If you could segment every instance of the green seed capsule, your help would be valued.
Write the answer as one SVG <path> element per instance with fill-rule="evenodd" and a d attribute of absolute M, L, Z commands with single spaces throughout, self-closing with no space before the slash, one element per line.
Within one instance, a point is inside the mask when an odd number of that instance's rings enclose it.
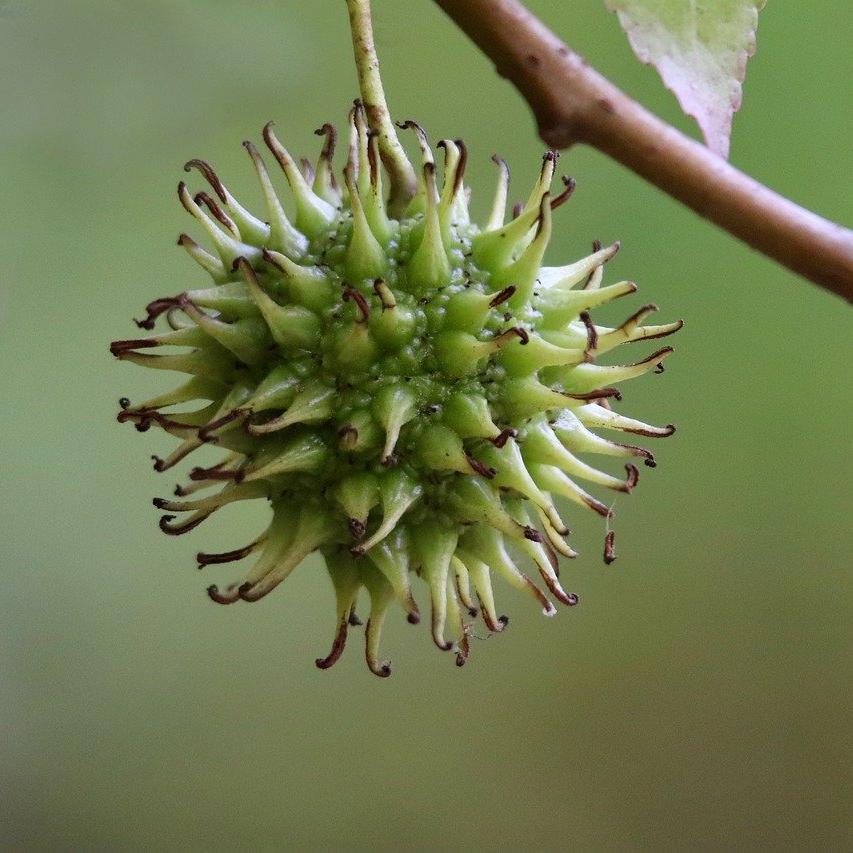
<path fill-rule="evenodd" d="M 458 665 L 468 659 L 471 621 L 480 611 L 487 631 L 502 632 L 508 621 L 496 610 L 493 572 L 532 598 L 547 616 L 556 612 L 549 595 L 570 606 L 578 601 L 557 580 L 558 559 L 577 555 L 565 540 L 570 510 L 584 507 L 606 518 L 605 562 L 614 559 L 609 507 L 580 483 L 627 493 L 637 484 L 637 468 L 629 462 L 626 475 L 615 476 L 583 459 L 590 454 L 655 463 L 649 450 L 598 435 L 603 430 L 657 438 L 673 434 L 674 426 L 656 427 L 614 412 L 609 401 L 621 399 L 615 384 L 662 368 L 669 346 L 629 365 L 598 364 L 596 358 L 622 344 L 664 337 L 682 324 L 642 325 L 655 306 L 644 306 L 616 329 L 595 325 L 588 311 L 637 290 L 629 281 L 602 287 L 603 270 L 618 243 L 564 267 L 542 267 L 553 210 L 572 190 L 550 196 L 557 154 L 547 153 L 530 196 L 506 221 L 508 171 L 503 161 L 491 214 L 481 228 L 470 219 L 464 176 L 467 152 L 461 141 L 442 140 L 443 168 L 437 165 L 423 129 L 409 121 L 422 151 L 419 183 L 398 142 L 372 128 L 359 101 L 350 114 L 350 151 L 339 185 L 333 167 L 335 131 L 323 125 L 324 146 L 316 166 L 299 165 L 267 125 L 262 136 L 293 192 L 294 220 L 288 219 L 258 149 L 245 142 L 267 208 L 253 215 L 237 201 L 206 161 L 189 161 L 212 187 L 213 196 L 179 187 L 180 202 L 206 233 L 212 252 L 183 234 L 178 242 L 213 281 L 176 296 L 153 300 L 139 326 L 151 330 L 165 319 L 164 331 L 111 344 L 118 360 L 190 375 L 180 387 L 135 406 L 125 399 L 118 417 L 142 430 L 157 426 L 180 442 L 170 456 L 156 460 L 157 471 L 169 470 L 203 446 L 223 452 L 218 464 L 191 469 L 175 500 L 156 499 L 164 533 L 188 533 L 229 502 L 265 500 L 273 513 L 267 528 L 245 546 L 220 554 L 199 553 L 202 567 L 254 558 L 240 581 L 208 587 L 209 598 L 221 604 L 258 601 L 287 578 L 309 553 L 320 551 L 336 590 L 333 649 L 316 664 L 328 669 L 342 654 L 362 588 L 371 598 L 364 651 L 370 670 L 384 678 L 391 669 L 378 655 L 382 624 L 395 601 L 413 624 L 421 618 L 411 581 L 420 576 L 428 592 L 432 638 L 441 650 L 455 649 Z M 541 574 L 543 590 L 523 571 L 520 558 Z M 161 346 L 177 348 L 160 355 L 148 351 Z"/>

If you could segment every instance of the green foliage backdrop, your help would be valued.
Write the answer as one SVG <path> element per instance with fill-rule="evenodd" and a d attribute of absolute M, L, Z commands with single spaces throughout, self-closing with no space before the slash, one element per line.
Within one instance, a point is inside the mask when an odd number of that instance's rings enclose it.
<path fill-rule="evenodd" d="M 509 591 L 503 591 L 513 622 L 505 635 L 474 644 L 470 665 L 459 671 L 400 616 L 388 625 L 395 675 L 383 683 L 365 673 L 357 643 L 333 672 L 318 672 L 312 659 L 328 647 L 332 608 L 331 585 L 314 561 L 303 566 L 280 592 L 255 608 L 217 609 L 203 594 L 208 579 L 194 570 L 194 551 L 231 547 L 261 525 L 253 512 L 223 514 L 221 523 L 176 541 L 160 535 L 149 499 L 174 485 L 151 471 L 147 455 L 162 449 L 163 436 L 139 435 L 113 421 L 118 396 L 143 397 L 159 378 L 112 361 L 106 342 L 134 333 L 129 319 L 151 298 L 202 281 L 173 240 L 188 223 L 173 193 L 186 158 L 209 157 L 233 187 L 254 184 L 240 143 L 273 117 L 291 150 L 315 153 L 314 128 L 329 119 L 341 126 L 356 91 L 343 2 L 189 0 L 8 2 L 0 4 L 0 245 L 0 433 L 3 437 L 0 638 L 0 842 L 11 849 L 522 849 L 845 849 L 853 843 L 846 787 L 853 782 L 850 533 L 851 322 L 843 304 L 753 254 L 591 150 L 567 153 L 560 165 L 580 181 L 576 196 L 558 217 L 551 262 L 579 256 L 595 237 L 624 242 L 607 275 L 637 280 L 642 298 L 687 321 L 666 371 L 627 388 L 632 415 L 679 424 L 677 436 L 657 446 L 659 468 L 644 474 L 635 496 L 618 500 L 616 564 L 601 564 L 602 526 L 576 512 L 574 541 L 583 554 L 566 572 L 583 605 L 546 622 Z M 732 160 L 770 185 L 837 220 L 853 221 L 849 181 L 853 59 L 841 22 L 850 17 L 847 0 L 822 0 L 820 16 L 806 4 L 777 0 L 764 11 L 733 138 Z M 461 136 L 470 146 L 469 177 L 482 212 L 494 182 L 493 151 L 510 161 L 519 198 L 536 173 L 541 146 L 520 100 L 428 0 L 376 0 L 377 35 L 391 107 L 398 118 L 417 118 L 434 137 Z M 651 69 L 637 64 L 615 19 L 595 0 L 530 5 L 602 70 L 670 121 L 695 132 Z"/>

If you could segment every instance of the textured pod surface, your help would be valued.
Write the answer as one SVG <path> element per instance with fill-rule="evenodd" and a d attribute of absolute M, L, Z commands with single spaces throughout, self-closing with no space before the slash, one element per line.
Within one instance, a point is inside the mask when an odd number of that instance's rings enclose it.
<path fill-rule="evenodd" d="M 498 187 L 487 222 L 471 222 L 464 173 L 468 153 L 460 140 L 441 140 L 437 160 L 422 128 L 408 121 L 422 152 L 417 191 L 397 215 L 386 201 L 388 175 L 359 101 L 350 113 L 350 142 L 341 182 L 332 166 L 336 135 L 330 124 L 317 131 L 326 140 L 316 165 L 294 160 L 268 124 L 262 133 L 269 155 L 244 142 L 267 208 L 254 214 L 243 207 L 208 163 L 194 159 L 185 167 L 203 177 L 209 188 L 194 194 L 181 182 L 177 193 L 209 249 L 185 233 L 177 241 L 213 280 L 196 289 L 152 301 L 137 325 L 153 335 L 114 342 L 110 349 L 119 360 L 187 375 L 178 387 L 139 404 L 122 399 L 118 419 L 143 431 L 155 425 L 178 440 L 169 456 L 154 459 L 157 471 L 167 471 L 205 445 L 222 451 L 221 462 L 191 469 L 172 499 L 155 499 L 165 534 L 185 534 L 230 502 L 260 499 L 272 509 L 268 527 L 247 544 L 226 553 L 197 555 L 201 567 L 250 560 L 238 580 L 208 586 L 209 598 L 222 605 L 261 600 L 312 552 L 321 552 L 336 592 L 336 612 L 332 648 L 316 665 L 328 669 L 343 653 L 359 593 L 365 587 L 371 598 L 364 643 L 368 667 L 381 677 L 392 671 L 379 650 L 382 626 L 391 605 L 398 604 L 412 624 L 421 620 L 411 581 L 419 576 L 428 590 L 431 632 L 436 645 L 465 663 L 474 618 L 481 617 L 487 631 L 501 632 L 508 623 L 495 604 L 494 575 L 530 595 L 546 616 L 578 599 L 560 585 L 558 561 L 577 555 L 567 540 L 569 514 L 579 506 L 607 519 L 604 560 L 615 559 L 608 503 L 586 489 L 632 490 L 638 481 L 638 461 L 653 468 L 654 456 L 634 440 L 672 435 L 675 427 L 649 425 L 614 411 L 621 381 L 661 370 L 670 346 L 624 365 L 598 359 L 621 344 L 657 339 L 677 331 L 682 323 L 647 324 L 655 305 L 644 305 L 617 328 L 596 325 L 590 311 L 637 290 L 631 281 L 603 285 L 604 266 L 619 248 L 595 246 L 591 256 L 559 268 L 542 266 L 552 227 L 552 212 L 572 194 L 573 182 L 552 193 L 556 154 L 547 153 L 529 198 L 505 217 L 509 169 L 498 157 Z M 287 214 L 269 172 L 273 162 L 289 184 L 293 213 Z M 625 474 L 617 477 L 596 467 L 595 456 L 620 457 Z"/>

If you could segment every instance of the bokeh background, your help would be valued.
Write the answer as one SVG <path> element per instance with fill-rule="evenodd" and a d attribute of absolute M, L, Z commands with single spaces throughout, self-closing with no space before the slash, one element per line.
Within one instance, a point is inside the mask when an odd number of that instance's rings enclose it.
<path fill-rule="evenodd" d="M 629 413 L 680 426 L 677 436 L 656 446 L 660 467 L 644 473 L 636 495 L 618 500 L 618 562 L 601 564 L 602 525 L 572 512 L 581 557 L 565 570 L 583 605 L 548 621 L 502 584 L 499 596 L 513 620 L 507 634 L 479 643 L 462 671 L 432 647 L 427 632 L 392 617 L 384 645 L 394 662 L 394 677 L 381 682 L 365 671 L 358 633 L 337 668 L 320 673 L 312 662 L 331 640 L 332 594 L 325 573 L 314 559 L 258 607 L 218 608 L 203 594 L 206 583 L 231 579 L 228 566 L 197 573 L 194 552 L 233 547 L 262 525 L 259 507 L 233 511 L 177 541 L 160 535 L 150 499 L 174 485 L 151 471 L 149 457 L 170 441 L 153 430 L 142 437 L 113 420 L 119 395 L 142 399 L 168 379 L 112 360 L 106 343 L 136 332 L 130 321 L 152 297 L 179 291 L 204 279 L 173 242 L 190 224 L 173 194 L 185 159 L 208 157 L 233 188 L 255 188 L 241 143 L 272 117 L 292 150 L 315 156 L 313 129 L 328 119 L 342 125 L 355 90 L 344 4 L 339 2 L 185 0 L 5 0 L 0 6 L 0 313 L 0 419 L 3 502 L 0 547 L 0 841 L 6 849 L 805 850 L 853 850 L 850 801 L 853 762 L 850 399 L 851 321 L 843 304 L 747 250 L 592 150 L 572 150 L 560 162 L 580 187 L 558 218 L 550 261 L 574 259 L 597 237 L 624 243 L 608 275 L 638 281 L 642 292 L 612 318 L 650 300 L 687 322 L 666 373 L 626 385 Z M 850 187 L 853 80 L 849 0 L 775 1 L 764 12 L 731 149 L 733 161 L 773 187 L 838 221 L 853 221 Z M 375 0 L 377 36 L 393 113 L 468 142 L 476 210 L 484 212 L 494 182 L 493 151 L 511 161 L 518 198 L 536 173 L 542 147 L 520 98 L 428 0 Z M 534 1 L 532 8 L 613 79 L 665 118 L 694 133 L 652 70 L 639 66 L 601 0 Z"/>

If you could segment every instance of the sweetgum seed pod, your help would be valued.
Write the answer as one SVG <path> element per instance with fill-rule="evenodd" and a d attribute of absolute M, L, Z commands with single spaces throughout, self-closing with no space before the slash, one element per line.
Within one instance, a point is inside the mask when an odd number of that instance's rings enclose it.
<path fill-rule="evenodd" d="M 547 152 L 528 200 L 505 219 L 509 170 L 498 157 L 499 178 L 490 214 L 482 226 L 471 220 L 464 174 L 469 152 L 460 140 L 441 140 L 444 166 L 438 166 L 423 128 L 406 121 L 421 150 L 419 167 L 408 162 L 387 113 L 374 68 L 362 81 L 367 108 L 358 101 L 351 112 L 349 154 L 339 180 L 333 165 L 336 132 L 328 123 L 317 132 L 326 140 L 315 167 L 300 167 L 268 124 L 262 138 L 289 185 L 295 217 L 290 221 L 258 148 L 245 142 L 266 208 L 250 213 L 205 160 L 186 164 L 209 183 L 213 195 L 179 186 L 180 201 L 200 227 L 210 250 L 185 233 L 177 242 L 211 279 L 179 295 L 152 300 L 138 325 L 153 335 L 114 342 L 110 349 L 119 360 L 189 375 L 189 382 L 137 405 L 123 397 L 118 418 L 143 431 L 156 426 L 179 440 L 178 448 L 154 466 L 165 471 L 205 446 L 222 453 L 221 462 L 189 471 L 189 482 L 174 490 L 180 500 L 157 499 L 163 532 L 180 536 L 234 501 L 263 500 L 272 507 L 272 520 L 249 545 L 219 554 L 198 554 L 200 568 L 254 558 L 241 579 L 207 588 L 218 604 L 258 601 L 283 582 L 308 554 L 319 550 L 331 576 L 336 599 L 331 651 L 316 660 L 322 670 L 333 666 L 344 650 L 361 588 L 371 596 L 364 653 L 370 671 L 385 678 L 392 670 L 379 651 L 385 614 L 396 601 L 413 624 L 422 618 L 412 590 L 417 577 L 426 583 L 433 641 L 463 665 L 470 655 L 471 618 L 480 615 L 487 631 L 503 632 L 508 620 L 496 609 L 493 572 L 532 598 L 546 616 L 556 612 L 548 593 L 567 606 L 578 602 L 558 581 L 559 558 L 575 556 L 558 502 L 605 517 L 605 563 L 615 559 L 610 503 L 586 491 L 588 484 L 628 494 L 638 482 L 635 465 L 616 477 L 586 457 L 635 457 L 651 467 L 655 458 L 634 440 L 672 435 L 674 425 L 654 426 L 613 411 L 622 381 L 661 371 L 670 346 L 625 364 L 598 364 L 598 357 L 624 344 L 665 337 L 681 329 L 681 322 L 643 325 L 656 306 L 646 304 L 615 329 L 596 325 L 589 312 L 638 289 L 631 281 L 603 286 L 604 266 L 616 254 L 618 243 L 562 267 L 542 267 L 554 208 L 566 200 L 575 183 L 551 197 L 557 154 Z M 525 566 L 539 571 L 547 593 L 525 574 Z M 625 443 L 598 434 L 601 430 L 631 435 Z"/>

